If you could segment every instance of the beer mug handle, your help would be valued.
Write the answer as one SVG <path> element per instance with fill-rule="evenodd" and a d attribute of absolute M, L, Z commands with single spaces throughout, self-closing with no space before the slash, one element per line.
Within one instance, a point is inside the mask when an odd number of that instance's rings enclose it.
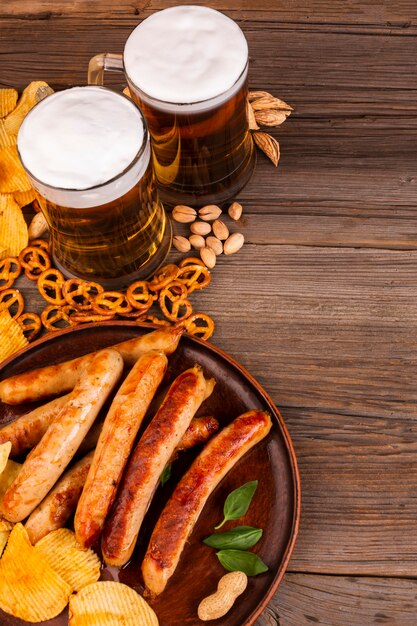
<path fill-rule="evenodd" d="M 104 85 L 104 72 L 107 71 L 124 72 L 123 61 L 123 57 L 121 54 L 103 53 L 95 56 L 90 60 L 88 68 L 88 84 L 93 85 Z"/>

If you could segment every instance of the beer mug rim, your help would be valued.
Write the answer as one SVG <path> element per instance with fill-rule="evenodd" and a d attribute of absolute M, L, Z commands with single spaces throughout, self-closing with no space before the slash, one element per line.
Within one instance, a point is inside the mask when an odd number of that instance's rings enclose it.
<path fill-rule="evenodd" d="M 138 112 L 143 125 L 143 137 L 141 145 L 138 151 L 131 161 L 123 170 L 107 181 L 85 188 L 75 188 L 61 187 L 50 184 L 40 179 L 33 174 L 25 164 L 19 148 L 18 135 L 17 138 L 17 150 L 20 161 L 25 171 L 30 177 L 34 181 L 40 186 L 52 190 L 65 193 L 81 194 L 84 192 L 90 192 L 99 191 L 103 188 L 116 182 L 129 172 L 144 156 L 148 156 L 144 169 L 145 172 L 150 158 L 150 137 L 147 123 L 142 111 L 133 100 L 124 94 L 114 89 L 99 85 L 88 85 L 76 86 L 76 85 L 66 89 L 49 94 L 44 98 L 35 104 L 25 117 L 22 123 L 21 127 L 26 123 L 30 123 L 30 117 L 33 112 L 48 99 L 53 97 L 60 93 L 74 89 L 98 89 L 113 93 L 127 100 Z"/>

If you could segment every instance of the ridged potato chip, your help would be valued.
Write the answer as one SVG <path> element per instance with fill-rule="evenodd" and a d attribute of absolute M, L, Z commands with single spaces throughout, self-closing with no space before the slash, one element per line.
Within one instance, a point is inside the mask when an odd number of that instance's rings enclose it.
<path fill-rule="evenodd" d="M 85 587 L 82 591 L 70 597 L 69 612 L 69 626 L 158 626 L 158 619 L 154 611 L 142 597 L 131 588 L 121 583 L 110 581 L 101 581 Z"/>
<path fill-rule="evenodd" d="M 5 120 L 0 119 L 0 148 L 2 148 L 16 145 L 17 141 L 17 139 L 15 135 L 8 134 L 6 130 Z"/>
<path fill-rule="evenodd" d="M 42 555 L 31 545 L 26 531 L 22 524 L 16 524 L 11 532 L 6 548 L 0 562 L 0 608 L 7 613 L 30 622 L 43 622 L 60 614 L 67 604 L 71 591 L 70 587 L 50 566 Z"/>
<path fill-rule="evenodd" d="M 0 335 L 1 339 L 0 348 L 0 363 L 9 356 L 28 345 L 28 341 L 24 335 L 22 329 L 16 321 L 10 315 L 9 311 L 6 309 L 0 309 Z M 0 474 L 0 483 L 2 478 Z"/>
<path fill-rule="evenodd" d="M 7 441 L 7 442 L 0 444 L 0 474 L 3 472 L 6 467 L 7 463 L 10 453 L 12 445 L 10 441 Z"/>
<path fill-rule="evenodd" d="M 10 533 L 14 525 L 14 524 L 4 519 L 0 518 L 0 558 L 2 554 L 7 543 Z"/>
<path fill-rule="evenodd" d="M 19 472 L 22 466 L 21 464 L 11 460 L 8 460 L 6 466 L 4 470 L 0 475 L 0 502 L 8 488 L 13 483 Z M 4 529 L 0 527 L 0 531 Z M 7 520 L 1 520 L 5 522 Z"/>
<path fill-rule="evenodd" d="M 5 119 L 5 123 L 8 134 L 17 135 L 18 131 L 23 120 L 31 108 L 38 102 L 54 91 L 43 81 L 34 81 L 25 88 L 15 108 Z"/>
<path fill-rule="evenodd" d="M 11 113 L 16 106 L 17 101 L 18 97 L 18 93 L 16 89 L 9 88 L 0 89 L 0 118 L 4 117 Z"/>
<path fill-rule="evenodd" d="M 13 193 L 13 197 L 16 202 L 20 208 L 21 208 L 33 202 L 36 198 L 36 193 L 35 191 L 32 187 L 29 191 L 18 191 Z"/>
<path fill-rule="evenodd" d="M 0 171 L 0 193 L 13 193 L 17 191 L 29 191 L 32 187 L 28 177 L 21 164 L 18 155 L 16 145 L 0 148 L 0 162 L 2 165 Z"/>
<path fill-rule="evenodd" d="M 0 247 L 6 249 L 0 256 L 0 260 L 9 256 L 13 257 L 17 257 L 22 249 L 28 245 L 28 229 L 21 210 L 19 206 L 10 194 L 0 194 Z"/>
<path fill-rule="evenodd" d="M 52 568 L 70 585 L 73 591 L 79 591 L 84 587 L 96 582 L 100 576 L 100 569 L 101 565 L 100 560 L 93 550 L 84 550 L 78 545 L 73 532 L 68 529 L 63 528 L 51 532 L 40 540 L 35 546 L 35 550 L 39 551 L 44 557 Z"/>

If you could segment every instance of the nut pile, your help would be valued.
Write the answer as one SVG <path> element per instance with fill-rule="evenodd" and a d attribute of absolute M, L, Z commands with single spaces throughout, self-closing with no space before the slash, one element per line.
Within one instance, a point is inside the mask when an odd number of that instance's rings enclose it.
<path fill-rule="evenodd" d="M 193 248 L 198 251 L 205 266 L 211 269 L 216 265 L 216 257 L 222 254 L 229 255 L 239 252 L 244 242 L 244 235 L 239 232 L 230 233 L 229 228 L 224 221 L 220 219 L 223 210 L 216 205 L 207 205 L 197 210 L 191 207 L 183 205 L 177 205 L 172 212 L 173 221 L 184 224 L 190 224 L 190 230 L 191 234 L 187 237 L 176 234 L 173 239 L 173 245 L 179 252 L 186 253 Z M 237 202 L 233 202 L 228 209 L 228 215 L 233 221 L 238 221 L 242 214 L 242 206 Z"/>
<path fill-rule="evenodd" d="M 252 132 L 252 136 L 257 147 L 277 166 L 280 158 L 280 149 L 279 144 L 275 138 L 269 134 L 259 130 L 261 126 L 275 127 L 281 125 L 293 111 L 293 108 L 281 99 L 275 97 L 268 92 L 262 91 L 249 92 L 247 106 L 247 116 L 249 123 L 249 127 Z"/>
<path fill-rule="evenodd" d="M 201 260 L 194 257 L 183 259 L 178 265 L 169 264 L 159 270 L 150 281 L 137 281 L 131 284 L 125 292 L 107 291 L 98 283 L 74 278 L 66 280 L 60 271 L 52 267 L 48 242 L 41 239 L 29 241 L 30 245 L 22 250 L 18 257 L 9 257 L 0 261 L 0 310 L 7 309 L 11 316 L 19 325 L 28 341 L 32 341 L 39 333 L 43 327 L 48 331 L 56 331 L 66 327 L 84 323 L 123 319 L 136 320 L 141 323 L 149 323 L 160 325 L 183 324 L 187 332 L 206 340 L 214 333 L 214 323 L 211 317 L 204 313 L 194 312 L 189 297 L 193 291 L 203 289 L 211 283 L 210 272 Z M 30 281 L 36 281 L 39 293 L 48 304 L 39 316 L 35 313 L 24 311 L 24 300 L 21 292 L 12 286 L 22 272 Z M 158 306 L 165 318 L 158 317 L 149 311 L 154 304 Z"/>

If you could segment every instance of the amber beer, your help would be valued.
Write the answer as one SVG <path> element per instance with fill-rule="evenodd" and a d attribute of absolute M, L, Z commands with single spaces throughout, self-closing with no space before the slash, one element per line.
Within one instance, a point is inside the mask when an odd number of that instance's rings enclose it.
<path fill-rule="evenodd" d="M 55 262 L 65 275 L 97 280 L 108 287 L 120 287 L 135 278 L 151 274 L 165 258 L 170 244 L 170 234 L 163 207 L 159 200 L 150 157 L 150 144 L 145 122 L 140 111 L 128 98 L 101 87 L 80 87 L 53 94 L 39 103 L 29 114 L 22 125 L 18 138 L 18 147 L 21 160 L 37 192 L 40 205 L 49 225 Z"/>
<path fill-rule="evenodd" d="M 132 97 L 143 111 L 150 131 L 153 154 L 153 164 L 161 197 L 168 204 L 188 204 L 195 206 L 211 203 L 221 203 L 235 196 L 246 184 L 254 168 L 255 157 L 246 114 L 248 59 L 248 48 L 246 40 L 238 25 L 220 12 L 202 6 L 177 6 L 155 13 L 146 19 L 132 32 L 125 46 L 122 64 L 116 55 L 100 55 L 90 62 L 89 82 L 102 81 L 102 71 L 98 68 L 117 69 L 124 68 Z"/>

